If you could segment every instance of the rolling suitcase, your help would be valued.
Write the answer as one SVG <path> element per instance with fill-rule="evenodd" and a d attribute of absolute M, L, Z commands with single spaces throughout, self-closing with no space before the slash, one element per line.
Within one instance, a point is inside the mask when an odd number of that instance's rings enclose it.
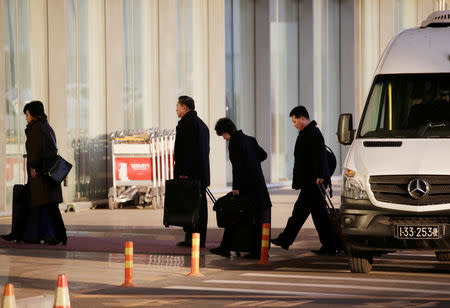
<path fill-rule="evenodd" d="M 174 226 L 186 227 L 196 229 L 199 219 L 199 215 L 201 199 L 200 181 L 189 179 L 174 179 L 166 181 L 165 191 L 164 212 L 164 217 L 163 222 L 165 227 Z"/>
<path fill-rule="evenodd" d="M 19 184 L 13 185 L 12 215 L 12 220 L 11 233 L 17 241 L 23 240 L 25 226 L 26 222 L 27 214 L 27 185 Z"/>
<path fill-rule="evenodd" d="M 326 189 L 322 183 L 320 183 L 319 185 L 318 183 L 319 189 L 325 201 L 326 207 L 327 207 L 328 215 L 329 218 L 333 228 L 336 234 L 336 247 L 338 251 L 342 250 L 344 246 L 343 245 L 342 228 L 340 222 L 340 218 L 339 209 L 336 209 L 333 204 L 330 196 L 327 192 Z"/>

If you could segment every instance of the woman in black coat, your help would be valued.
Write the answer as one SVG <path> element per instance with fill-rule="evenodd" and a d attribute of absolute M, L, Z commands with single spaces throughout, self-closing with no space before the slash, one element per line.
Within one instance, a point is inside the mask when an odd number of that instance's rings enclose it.
<path fill-rule="evenodd" d="M 45 244 L 56 245 L 60 243 L 66 244 L 67 240 L 66 231 L 58 205 L 63 201 L 62 194 L 61 184 L 55 182 L 45 175 L 56 158 L 57 154 L 56 137 L 54 132 L 47 120 L 42 102 L 38 101 L 33 101 L 25 105 L 23 112 L 26 114 L 27 126 L 25 130 L 26 140 L 27 163 L 29 212 L 24 234 L 24 240 L 30 242 L 39 242 L 43 240 Z"/>
<path fill-rule="evenodd" d="M 271 202 L 262 170 L 261 166 L 261 162 L 267 158 L 267 154 L 258 144 L 255 138 L 244 134 L 241 130 L 237 130 L 235 124 L 228 118 L 223 118 L 218 120 L 215 127 L 217 135 L 222 136 L 225 140 L 229 141 L 229 155 L 232 166 L 232 194 L 245 196 L 253 205 L 252 234 L 253 240 L 249 248 L 250 253 L 244 257 L 259 259 L 261 250 L 262 228 L 262 224 L 271 222 Z M 233 236 L 232 231 L 226 228 L 222 242 L 220 247 L 211 250 L 211 252 L 217 254 L 225 256 L 230 256 L 229 250 L 232 249 L 230 242 Z"/>

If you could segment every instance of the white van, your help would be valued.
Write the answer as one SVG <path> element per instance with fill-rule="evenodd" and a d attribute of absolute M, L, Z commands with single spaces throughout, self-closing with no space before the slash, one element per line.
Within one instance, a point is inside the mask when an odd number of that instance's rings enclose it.
<path fill-rule="evenodd" d="M 340 115 L 337 137 L 341 144 L 352 144 L 343 165 L 343 178 L 340 213 L 343 237 L 352 272 L 370 272 L 374 256 L 403 249 L 427 249 L 436 251 L 437 260 L 450 261 L 450 10 L 432 13 L 422 24 L 420 28 L 413 28 L 402 31 L 391 40 L 379 62 L 357 131 L 353 131 L 351 114 Z"/>

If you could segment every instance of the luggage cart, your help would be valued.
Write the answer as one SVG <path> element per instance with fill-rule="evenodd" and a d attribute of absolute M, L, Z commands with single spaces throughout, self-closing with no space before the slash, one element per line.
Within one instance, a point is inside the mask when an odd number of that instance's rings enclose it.
<path fill-rule="evenodd" d="M 173 178 L 173 170 L 174 166 L 173 153 L 175 134 L 175 130 L 160 130 L 155 128 L 146 131 L 140 130 L 130 130 L 114 133 L 112 137 L 112 157 L 113 185 L 108 196 L 110 209 L 121 208 L 127 205 L 133 205 L 139 208 L 151 207 L 152 208 L 162 208 L 163 204 L 165 189 L 165 180 Z"/>

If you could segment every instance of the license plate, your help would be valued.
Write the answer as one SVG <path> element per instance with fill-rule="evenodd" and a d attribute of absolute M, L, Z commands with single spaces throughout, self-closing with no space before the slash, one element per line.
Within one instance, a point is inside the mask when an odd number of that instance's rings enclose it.
<path fill-rule="evenodd" d="M 438 225 L 425 226 L 421 225 L 422 226 L 412 225 L 402 225 L 397 227 L 397 238 L 402 239 L 435 239 L 441 237 L 440 226 Z"/>

